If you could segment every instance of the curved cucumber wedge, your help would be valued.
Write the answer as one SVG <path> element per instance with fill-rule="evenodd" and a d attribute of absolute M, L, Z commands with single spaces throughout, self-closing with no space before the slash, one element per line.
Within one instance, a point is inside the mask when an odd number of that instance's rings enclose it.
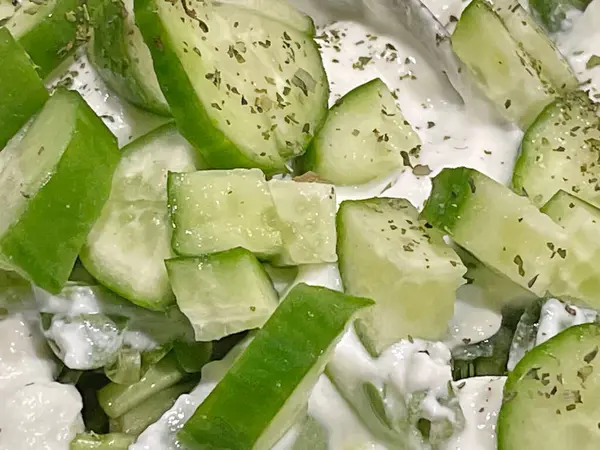
<path fill-rule="evenodd" d="M 484 92 L 506 118 L 516 123 L 523 129 L 527 128 L 544 107 L 554 99 L 556 90 L 549 81 L 543 79 L 539 69 L 529 56 L 512 37 L 500 18 L 484 0 L 473 0 L 463 12 L 452 36 L 452 47 L 458 56 L 466 65 Z"/>
<path fill-rule="evenodd" d="M 6 28 L 0 28 L 0 61 L 2 61 L 2 68 L 0 72 L 0 90 L 2 94 L 0 101 L 0 144 L 0 150 L 4 147 L 11 137 L 15 135 L 21 128 L 44 104 L 49 96 L 41 80 L 37 74 L 34 66 L 24 49 L 17 43 Z"/>
<path fill-rule="evenodd" d="M 314 133 L 321 125 L 327 110 L 328 85 L 318 50 L 311 36 L 249 9 L 228 4 L 189 0 L 167 2 L 160 0 L 135 0 L 136 21 L 150 50 L 160 85 L 182 134 L 198 149 L 210 168 L 260 168 L 269 173 L 286 171 L 286 160 L 303 153 Z"/>
<path fill-rule="evenodd" d="M 521 146 L 521 152 L 515 166 L 512 182 L 516 192 L 525 194 L 539 207 L 543 206 L 560 188 L 596 204 L 600 204 L 600 164 L 597 159 L 600 148 L 600 119 L 596 114 L 597 106 L 590 101 L 586 93 L 578 91 L 556 101 L 545 108 L 525 134 Z"/>
<path fill-rule="evenodd" d="M 349 294 L 371 298 L 376 302 L 375 306 L 356 322 L 356 330 L 369 352 L 377 355 L 390 345 L 410 335 L 430 339 L 438 339 L 446 333 L 448 321 L 452 318 L 456 289 L 464 282 L 462 276 L 466 270 L 457 254 L 443 241 L 442 236 L 437 230 L 428 230 L 418 218 L 418 211 L 405 199 L 375 198 L 367 200 L 342 202 L 337 218 L 339 267 L 345 290 Z"/>
<path fill-rule="evenodd" d="M 518 196 L 506 187 L 473 169 L 461 167 L 452 169 L 445 169 L 433 179 L 433 187 L 432 192 L 423 209 L 421 217 L 437 228 L 450 235 L 454 241 L 491 268 L 505 275 L 516 283 L 540 296 L 545 295 L 551 282 L 556 275 L 557 267 L 566 257 L 566 237 L 563 229 L 542 213 L 525 198 Z"/>
<path fill-rule="evenodd" d="M 91 30 L 89 26 L 90 13 L 88 9 L 87 0 L 49 0 L 32 2 L 27 6 L 19 9 L 7 23 L 6 27 L 25 49 L 38 68 L 38 72 L 41 78 L 45 78 L 55 69 L 82 44 L 87 42 Z"/>
<path fill-rule="evenodd" d="M 220 382 L 185 425 L 179 435 L 182 442 L 191 450 L 197 449 L 262 450 L 270 449 L 293 423 L 306 404 L 311 390 L 324 368 L 335 345 L 348 323 L 358 311 L 372 304 L 371 300 L 350 296 L 323 288 L 299 284 L 291 291 Z M 247 405 L 257 405 L 260 407 L 249 409 Z"/>
<path fill-rule="evenodd" d="M 196 167 L 196 155 L 194 150 L 179 134 L 173 125 L 166 125 L 137 140 L 125 148 L 113 178 L 110 197 L 103 209 L 102 213 L 89 234 L 80 254 L 80 258 L 87 270 L 100 282 L 129 300 L 141 306 L 155 310 L 163 309 L 174 301 L 163 260 L 174 256 L 170 246 L 170 225 L 168 217 L 166 188 L 168 171 L 193 171 Z"/>
<path fill-rule="evenodd" d="M 572 448 L 583 450 L 597 449 L 600 438 L 600 429 L 598 415 L 598 400 L 600 396 L 600 358 L 598 354 L 600 343 L 600 326 L 596 324 L 586 324 L 569 328 L 526 354 L 509 375 L 505 387 L 503 404 L 498 417 L 497 432 L 499 450 L 518 450 L 541 449 L 554 450 Z"/>
<path fill-rule="evenodd" d="M 0 189 L 3 194 L 0 199 L 0 257 L 2 264 L 26 277 L 42 288 L 57 294 L 68 279 L 78 254 L 108 197 L 113 173 L 120 156 L 115 138 L 77 92 L 58 89 L 23 134 L 13 139 L 0 155 Z"/>
<path fill-rule="evenodd" d="M 150 53 L 139 30 L 134 23 L 133 10 L 133 0 L 103 0 L 94 12 L 94 31 L 93 38 L 88 46 L 88 57 L 104 81 L 121 97 L 138 106 L 161 115 L 170 115 L 169 107 L 158 83 L 154 70 Z"/>
<path fill-rule="evenodd" d="M 313 140 L 304 158 L 304 170 L 316 172 L 321 178 L 338 185 L 362 184 L 389 173 L 403 164 L 401 152 L 407 152 L 420 145 L 420 139 L 403 116 L 387 86 L 379 79 L 375 79 L 352 90 L 343 97 L 332 107 L 324 124 Z"/>
<path fill-rule="evenodd" d="M 571 10 L 575 9 L 583 12 L 591 1 L 592 0 L 529 0 L 530 9 L 531 8 L 550 32 L 557 32 L 561 31 L 563 21 L 567 18 L 567 13 Z"/>

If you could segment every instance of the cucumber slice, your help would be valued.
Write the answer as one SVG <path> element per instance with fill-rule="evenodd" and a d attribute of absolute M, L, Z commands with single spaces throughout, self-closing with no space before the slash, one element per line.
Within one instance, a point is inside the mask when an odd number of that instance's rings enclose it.
<path fill-rule="evenodd" d="M 71 441 L 69 449 L 72 450 L 126 450 L 135 440 L 136 437 L 121 433 L 97 434 L 91 432 L 87 433 L 80 433 Z"/>
<path fill-rule="evenodd" d="M 566 237 L 564 231 L 548 217 L 540 212 L 527 199 L 517 195 L 504 186 L 473 169 L 461 167 L 452 169 L 445 169 L 433 179 L 433 187 L 432 192 L 423 209 L 421 217 L 437 228 L 450 235 L 455 242 L 470 252 L 482 262 L 539 296 L 544 296 L 560 265 L 566 255 Z"/>
<path fill-rule="evenodd" d="M 233 450 L 270 449 L 293 423 L 306 404 L 311 390 L 324 368 L 335 346 L 347 324 L 357 312 L 372 304 L 371 300 L 350 296 L 324 288 L 298 284 L 287 296 L 232 367 L 184 426 L 178 437 L 190 449 L 228 449 Z M 260 408 L 249 410 L 247 405 L 260 405 Z"/>
<path fill-rule="evenodd" d="M 458 56 L 466 65 L 483 91 L 506 118 L 516 123 L 523 129 L 527 128 L 546 105 L 554 99 L 556 90 L 551 83 L 543 78 L 539 67 L 511 36 L 500 18 L 484 0 L 473 0 L 463 12 L 452 36 L 452 47 Z"/>
<path fill-rule="evenodd" d="M 379 79 L 374 79 L 350 91 L 332 107 L 323 127 L 316 135 L 304 158 L 304 171 L 314 171 L 322 178 L 338 185 L 362 184 L 385 175 L 402 166 L 403 162 L 401 153 L 409 151 L 420 145 L 420 139 L 403 116 L 387 86 Z"/>
<path fill-rule="evenodd" d="M 375 306 L 356 322 L 356 331 L 371 354 L 377 355 L 390 345 L 410 335 L 427 339 L 439 339 L 447 332 L 447 325 L 453 314 L 456 289 L 464 282 L 462 276 L 466 270 L 453 250 L 444 242 L 440 233 L 425 228 L 418 218 L 418 211 L 405 199 L 373 198 L 368 200 L 342 202 L 337 216 L 339 266 L 345 290 L 349 294 L 371 298 L 376 302 Z"/>
<path fill-rule="evenodd" d="M 197 165 L 195 151 L 178 133 L 174 125 L 166 125 L 133 142 L 125 148 L 113 178 L 110 196 L 99 218 L 89 234 L 80 254 L 81 262 L 97 280 L 122 296 L 139 305 L 154 310 L 162 310 L 174 301 L 163 260 L 173 256 L 170 244 L 170 226 L 168 217 L 166 185 L 168 171 L 194 171 Z"/>
<path fill-rule="evenodd" d="M 6 145 L 10 138 L 16 134 L 21 128 L 44 104 L 48 98 L 48 94 L 42 82 L 36 72 L 33 64 L 25 51 L 14 39 L 6 28 L 0 28 L 0 60 L 3 68 L 0 72 L 0 89 L 2 93 L 0 101 L 0 150 Z"/>
<path fill-rule="evenodd" d="M 515 165 L 512 182 L 516 191 L 526 195 L 540 208 L 560 189 L 573 193 L 595 204 L 600 204 L 600 164 L 597 159 L 600 148 L 600 120 L 596 114 L 597 106 L 590 101 L 586 93 L 577 91 L 547 106 L 525 134 L 521 146 L 521 153 Z"/>
<path fill-rule="evenodd" d="M 594 244 L 600 240 L 600 210 L 585 202 L 563 191 L 559 191 L 541 210 L 564 228 L 567 234 L 569 246 L 567 255 L 550 289 L 552 294 L 564 300 L 575 302 L 582 302 L 594 308 L 600 308 L 600 275 L 597 264 L 597 257 L 600 253 Z"/>
<path fill-rule="evenodd" d="M 334 186 L 318 183 L 306 183 L 273 179 L 269 183 L 269 188 L 274 201 L 281 224 L 280 226 L 283 244 L 281 254 L 274 260 L 275 264 L 285 266 L 292 266 L 302 264 L 314 264 L 337 261 L 336 246 L 336 233 L 335 220 L 337 207 Z"/>
<path fill-rule="evenodd" d="M 87 6 L 87 0 L 47 0 L 32 2 L 17 11 L 7 23 L 6 27 L 25 49 L 37 67 L 40 77 L 45 78 L 75 51 L 78 46 L 87 42 L 91 29 L 89 25 L 89 12 Z"/>
<path fill-rule="evenodd" d="M 42 288 L 57 294 L 68 279 L 80 249 L 108 197 L 113 172 L 118 162 L 119 156 L 116 139 L 80 96 L 75 92 L 58 89 L 33 121 L 24 134 L 12 140 L 0 155 L 0 190 L 3 194 L 0 200 L 0 256 L 4 265 L 26 277 Z"/>
<path fill-rule="evenodd" d="M 133 0 L 103 0 L 95 9 L 93 38 L 88 46 L 88 57 L 106 84 L 120 96 L 132 103 L 160 115 L 170 115 L 169 107 L 158 83 L 154 70 L 150 53 L 139 30 L 135 25 L 133 13 Z"/>
<path fill-rule="evenodd" d="M 179 258 L 166 261 L 167 268 L 179 308 L 187 316 L 195 330 L 196 341 L 212 341 L 242 331 L 261 327 L 278 305 L 278 296 L 260 262 L 248 250 L 237 248 L 229 251 L 207 255 L 199 258 Z"/>
<path fill-rule="evenodd" d="M 529 5 L 539 19 L 550 32 L 558 32 L 562 30 L 563 21 L 567 18 L 569 11 L 574 10 L 584 11 L 591 1 L 592 0 L 529 0 Z"/>
<path fill-rule="evenodd" d="M 229 4 L 189 0 L 185 3 L 154 0 L 135 0 L 136 21 L 150 50 L 159 82 L 182 134 L 201 152 L 209 167 L 220 168 L 258 167 L 267 172 L 285 172 L 288 158 L 302 154 L 327 113 L 328 86 L 318 49 L 310 36 L 247 8 L 240 8 Z"/>
<path fill-rule="evenodd" d="M 569 64 L 540 26 L 535 22 L 533 18 L 520 4 L 517 0 L 494 0 L 494 10 L 500 17 L 513 38 L 537 63 L 542 77 L 548 80 L 560 91 L 565 93 L 577 89 L 579 82 Z"/>
<path fill-rule="evenodd" d="M 576 448 L 581 450 L 596 449 L 600 440 L 600 428 L 598 424 L 598 399 L 600 395 L 600 360 L 597 356 L 600 343 L 600 326 L 596 324 L 586 324 L 569 328 L 550 340 L 528 352 L 509 375 L 505 386 L 504 399 L 498 418 L 497 430 L 499 450 L 542 449 L 559 449 Z"/>
<path fill-rule="evenodd" d="M 200 171 L 186 174 L 178 173 L 169 173 L 168 184 L 168 202 L 173 227 L 172 246 L 177 254 L 185 256 L 196 256 L 241 247 L 265 257 L 278 254 L 282 245 L 281 233 L 278 228 L 280 224 L 275 206 L 263 173 L 256 169 L 239 169 L 228 171 Z"/>

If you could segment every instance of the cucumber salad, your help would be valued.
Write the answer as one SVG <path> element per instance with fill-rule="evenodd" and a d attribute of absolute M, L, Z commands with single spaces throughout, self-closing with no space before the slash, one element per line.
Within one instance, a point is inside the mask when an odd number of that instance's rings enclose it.
<path fill-rule="evenodd" d="M 0 413 L 0 450 L 588 450 L 600 448 L 600 139 L 600 0 L 0 0 Z"/>

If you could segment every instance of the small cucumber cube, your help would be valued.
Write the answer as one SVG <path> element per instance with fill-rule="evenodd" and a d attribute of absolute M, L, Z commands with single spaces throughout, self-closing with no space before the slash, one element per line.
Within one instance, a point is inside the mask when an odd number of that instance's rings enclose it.
<path fill-rule="evenodd" d="M 410 335 L 427 339 L 439 339 L 447 332 L 447 325 L 453 314 L 456 289 L 464 282 L 462 276 L 466 270 L 456 253 L 443 241 L 442 236 L 437 230 L 427 229 L 419 220 L 417 210 L 405 199 L 373 198 L 359 201 L 345 201 L 341 204 L 337 219 L 339 267 L 345 289 L 349 294 L 371 298 L 376 302 L 375 306 L 356 322 L 356 330 L 370 353 L 377 355 L 390 345 Z"/>
<path fill-rule="evenodd" d="M 541 297 L 545 295 L 551 282 L 556 275 L 557 267 L 566 255 L 566 236 L 563 229 L 542 213 L 527 199 L 519 196 L 506 187 L 473 169 L 461 167 L 452 169 L 445 169 L 433 179 L 433 190 L 420 216 L 437 228 L 450 235 L 455 242 L 470 252 L 485 264 Z"/>
<path fill-rule="evenodd" d="M 281 223 L 281 231 L 283 243 L 281 254 L 276 257 L 274 262 L 278 265 L 289 266 L 304 264 L 314 264 L 337 261 L 335 220 L 336 214 L 336 201 L 334 187 L 328 184 L 275 180 L 270 180 L 269 186 Z"/>
<path fill-rule="evenodd" d="M 6 28 L 0 28 L 0 60 L 2 64 L 0 71 L 0 120 L 0 151 L 4 147 L 11 137 L 15 135 L 21 128 L 44 104 L 48 98 L 48 94 L 41 80 L 37 74 L 34 65 L 25 51 L 14 39 Z"/>
<path fill-rule="evenodd" d="M 303 170 L 316 172 L 321 178 L 338 185 L 361 184 L 386 175 L 403 164 L 402 152 L 408 152 L 420 146 L 420 139 L 403 116 L 387 86 L 379 79 L 375 79 L 350 91 L 331 108 L 325 123 L 312 142 L 304 158 Z"/>
<path fill-rule="evenodd" d="M 184 426 L 178 437 L 188 449 L 269 450 L 294 422 L 305 407 L 312 388 L 321 374 L 332 352 L 348 323 L 358 311 L 373 304 L 371 300 L 354 297 L 324 288 L 301 284 L 292 289 L 263 327 L 210 394 Z"/>
<path fill-rule="evenodd" d="M 0 209 L 2 213 L 0 220 L 0 257 L 3 265 L 19 273 L 50 292 L 58 293 L 67 280 L 86 237 L 98 217 L 109 195 L 112 177 L 120 156 L 116 139 L 77 92 L 58 89 L 23 134 L 13 139 L 0 155 Z"/>
<path fill-rule="evenodd" d="M 278 295 L 263 267 L 253 254 L 243 248 L 236 248 L 228 251 L 206 255 L 198 258 L 178 258 L 167 260 L 166 265 L 179 308 L 189 319 L 194 329 L 196 341 L 212 341 L 242 331 L 261 327 L 278 305 Z"/>
<path fill-rule="evenodd" d="M 265 257 L 278 254 L 281 249 L 282 241 L 277 213 L 268 185 L 262 172 L 256 169 L 237 169 L 225 171 L 201 171 L 190 173 L 170 173 L 168 181 L 168 199 L 173 229 L 172 246 L 176 253 L 183 256 L 196 256 L 241 247 Z"/>

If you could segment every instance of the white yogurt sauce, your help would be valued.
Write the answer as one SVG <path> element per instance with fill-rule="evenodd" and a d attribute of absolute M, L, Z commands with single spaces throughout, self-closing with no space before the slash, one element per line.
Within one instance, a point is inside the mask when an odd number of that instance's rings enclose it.
<path fill-rule="evenodd" d="M 541 309 L 538 331 L 536 336 L 535 345 L 539 345 L 545 342 L 571 326 L 594 322 L 598 316 L 598 311 L 566 304 L 556 299 L 552 298 L 545 302 Z"/>

